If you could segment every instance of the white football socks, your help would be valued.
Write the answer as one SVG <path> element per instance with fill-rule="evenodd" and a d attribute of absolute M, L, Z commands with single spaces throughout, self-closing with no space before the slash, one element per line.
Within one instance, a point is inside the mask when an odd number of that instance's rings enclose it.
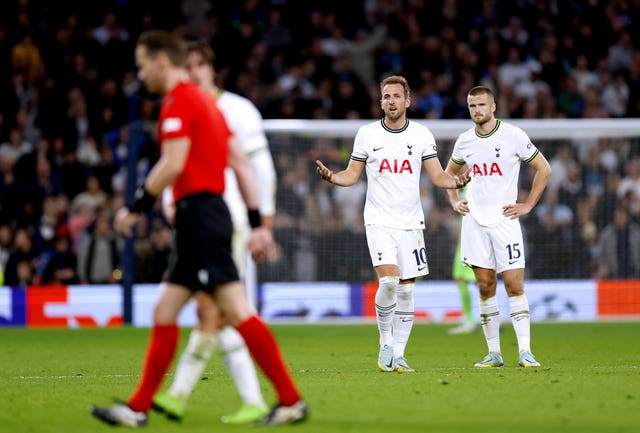
<path fill-rule="evenodd" d="M 397 304 L 393 318 L 393 341 L 394 359 L 403 356 L 411 332 L 414 321 L 414 298 L 413 294 L 415 286 L 414 282 L 409 284 L 397 284 L 396 289 Z"/>
<path fill-rule="evenodd" d="M 530 351 L 530 316 L 528 300 L 525 294 L 509 297 L 510 315 L 514 330 L 518 341 L 519 351 Z"/>
<path fill-rule="evenodd" d="M 193 329 L 190 334 L 189 340 L 186 348 L 181 356 L 176 370 L 174 379 L 169 389 L 169 393 L 186 401 L 191 394 L 197 382 L 200 378 L 217 344 L 218 339 L 216 335 L 207 334 L 197 329 Z"/>
<path fill-rule="evenodd" d="M 376 316 L 380 337 L 380 347 L 386 345 L 393 346 L 393 337 L 392 328 L 394 313 L 396 306 L 396 288 L 399 282 L 399 277 L 386 276 L 379 279 L 379 286 L 375 296 L 375 304 Z"/>
<path fill-rule="evenodd" d="M 219 335 L 220 349 L 223 355 L 228 371 L 234 382 L 242 401 L 246 404 L 251 404 L 266 407 L 261 391 L 254 363 L 243 339 L 236 329 L 230 326 L 227 326 L 220 331 Z"/>
<path fill-rule="evenodd" d="M 500 317 L 498 304 L 496 296 L 493 297 L 485 299 L 480 299 L 479 303 L 479 307 L 481 319 L 481 323 L 487 344 L 489 352 L 501 353 L 500 344 Z"/>

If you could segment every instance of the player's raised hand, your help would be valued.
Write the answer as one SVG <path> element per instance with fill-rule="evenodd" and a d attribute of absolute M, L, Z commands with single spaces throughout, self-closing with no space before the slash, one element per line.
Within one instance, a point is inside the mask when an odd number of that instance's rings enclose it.
<path fill-rule="evenodd" d="M 316 167 L 317 174 L 323 179 L 331 183 L 331 178 L 333 174 L 333 172 L 323 164 L 320 160 L 316 160 L 317 169 Z"/>

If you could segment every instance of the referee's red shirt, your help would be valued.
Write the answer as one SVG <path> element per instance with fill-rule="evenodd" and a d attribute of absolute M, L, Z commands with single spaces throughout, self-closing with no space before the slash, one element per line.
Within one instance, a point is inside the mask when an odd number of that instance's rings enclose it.
<path fill-rule="evenodd" d="M 213 98 L 198 88 L 194 83 L 182 82 L 176 86 L 167 94 L 162 102 L 158 124 L 158 131 L 160 146 L 168 139 L 189 137 L 191 144 L 184 169 L 173 185 L 174 200 L 177 201 L 188 195 L 204 192 L 219 194 L 224 193 L 224 170 L 227 164 L 229 150 L 228 143 L 232 134 L 223 116 L 217 107 Z"/>

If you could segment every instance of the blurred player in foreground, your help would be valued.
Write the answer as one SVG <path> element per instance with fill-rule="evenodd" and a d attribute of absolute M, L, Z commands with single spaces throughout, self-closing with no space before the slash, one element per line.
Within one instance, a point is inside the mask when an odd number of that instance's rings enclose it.
<path fill-rule="evenodd" d="M 173 359 L 178 342 L 179 330 L 176 322 L 178 314 L 196 292 L 203 291 L 212 297 L 226 321 L 238 330 L 254 358 L 277 392 L 279 404 L 260 422 L 267 424 L 286 424 L 301 421 L 307 417 L 308 409 L 288 371 L 273 335 L 249 304 L 231 254 L 232 224 L 228 209 L 222 197 L 224 189 L 224 171 L 228 163 L 234 168 L 248 208 L 248 218 L 252 228 L 248 248 L 255 259 L 261 261 L 266 259 L 273 247 L 271 231 L 262 226 L 257 189 L 250 165 L 238 146 L 229 146 L 231 132 L 212 98 L 190 81 L 184 65 L 187 57 L 187 43 L 175 35 L 162 31 L 146 31 L 137 40 L 135 51 L 138 76 L 150 92 L 164 95 L 158 122 L 158 129 L 161 155 L 137 193 L 132 209 L 122 208 L 116 216 L 116 229 L 127 236 L 142 213 L 148 212 L 164 189 L 171 184 L 176 203 L 174 259 L 154 310 L 152 331 L 141 378 L 135 391 L 126 402 L 117 402 L 108 407 L 93 406 L 89 409 L 94 416 L 108 424 L 138 427 L 146 425 L 153 398 L 160 386 Z"/>
<path fill-rule="evenodd" d="M 524 291 L 525 249 L 519 217 L 529 214 L 540 198 L 551 174 L 551 169 L 543 154 L 533 145 L 525 132 L 518 128 L 494 117 L 496 106 L 493 92 L 488 87 L 478 86 L 468 92 L 467 100 L 470 117 L 476 125 L 460 135 L 456 142 L 446 171 L 453 176 L 466 166 L 472 169 L 473 179 L 466 191 L 466 198 L 461 198 L 457 191 L 448 191 L 450 201 L 454 210 L 463 215 L 461 234 L 461 246 L 462 262 L 473 267 L 480 294 L 479 306 L 482 326 L 489 352 L 485 358 L 474 365 L 481 368 L 500 367 L 504 365 L 500 345 L 500 316 L 496 294 L 497 274 L 501 273 L 509 299 L 510 316 L 517 337 L 519 349 L 519 365 L 525 367 L 540 367 L 530 349 L 530 318 L 528 301 Z M 525 202 L 517 203 L 519 174 L 522 161 L 529 164 L 536 172 L 531 189 Z"/>
<path fill-rule="evenodd" d="M 180 358 L 173 381 L 167 392 L 159 393 L 154 399 L 154 408 L 166 414 L 171 418 L 180 419 L 184 416 L 187 401 L 203 372 L 212 354 L 218 345 L 224 357 L 225 363 L 243 402 L 239 410 L 233 414 L 223 416 L 222 421 L 233 424 L 254 422 L 265 416 L 268 410 L 263 398 L 254 365 L 243 339 L 233 327 L 227 326 L 216 332 L 220 325 L 212 314 L 205 313 L 212 307 L 212 298 L 200 292 L 196 295 L 200 322 L 191 332 L 188 344 Z M 190 45 L 186 64 L 191 80 L 213 97 L 234 135 L 235 145 L 239 145 L 248 158 L 258 183 L 260 198 L 260 213 L 262 217 L 262 226 L 271 229 L 273 216 L 275 212 L 275 192 L 276 178 L 274 165 L 262 125 L 262 118 L 259 112 L 249 100 L 241 96 L 218 88 L 215 84 L 214 53 L 208 43 L 200 42 Z M 247 219 L 247 211 L 232 168 L 227 168 L 225 174 L 225 186 L 224 199 L 230 211 L 234 229 L 232 240 L 232 254 L 241 278 L 245 277 L 247 267 L 254 265 L 247 252 L 247 242 L 251 227 Z M 170 214 L 173 201 L 168 188 L 163 196 L 163 206 Z"/>
<path fill-rule="evenodd" d="M 366 166 L 367 180 L 367 192 L 364 213 L 364 220 L 369 251 L 379 282 L 375 298 L 376 315 L 380 338 L 379 342 L 378 367 L 382 372 L 414 372 L 406 360 L 404 354 L 414 321 L 414 290 L 416 277 L 428 274 L 424 236 L 425 220 L 420 199 L 419 183 L 421 168 L 424 167 L 435 186 L 453 189 L 463 187 L 469 180 L 469 172 L 457 177 L 445 173 L 437 157 L 437 150 L 434 137 L 426 127 L 407 119 L 406 110 L 410 104 L 410 89 L 405 77 L 392 76 L 384 79 L 380 85 L 381 93 L 381 107 L 384 113 L 384 118 L 360 128 L 355 138 L 353 151 L 347 168 L 337 173 L 331 172 L 321 161 L 317 161 L 317 174 L 330 183 L 340 186 L 350 186 L 356 183 Z"/>

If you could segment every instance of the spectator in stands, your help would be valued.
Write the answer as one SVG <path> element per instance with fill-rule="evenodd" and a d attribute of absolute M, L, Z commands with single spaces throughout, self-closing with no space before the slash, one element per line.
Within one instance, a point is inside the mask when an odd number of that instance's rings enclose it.
<path fill-rule="evenodd" d="M 44 265 L 44 268 L 40 277 L 40 283 L 44 285 L 58 284 L 76 284 L 79 282 L 76 271 L 77 261 L 75 254 L 71 251 L 69 239 L 67 235 L 64 231 L 60 231 L 55 235 L 53 243 L 54 246 L 53 251 Z"/>
<path fill-rule="evenodd" d="M 621 200 L 629 191 L 633 191 L 636 197 L 640 197 L 640 158 L 635 158 L 626 162 L 625 169 L 625 175 L 621 180 L 617 190 L 617 195 Z"/>
<path fill-rule="evenodd" d="M 598 268 L 594 278 L 601 279 L 636 279 L 640 278 L 640 225 L 630 221 L 628 210 L 619 204 L 615 209 L 613 222 L 606 226 L 600 234 L 598 241 L 597 256 Z"/>
<path fill-rule="evenodd" d="M 547 189 L 544 196 L 544 200 L 535 209 L 538 229 L 529 233 L 529 239 L 538 246 L 536 260 L 539 265 L 534 275 L 538 278 L 561 278 L 567 275 L 570 251 L 572 243 L 572 226 L 574 215 L 570 208 L 566 205 L 559 203 L 557 190 Z M 538 247 L 552 238 L 556 244 L 553 248 L 544 249 Z"/>
<path fill-rule="evenodd" d="M 612 117 L 624 117 L 627 112 L 627 108 L 629 103 L 630 90 L 622 71 L 616 71 L 609 82 L 605 86 L 602 92 L 602 101 L 605 108 Z"/>
<path fill-rule="evenodd" d="M 111 284 L 119 281 L 119 273 L 118 269 L 119 265 L 120 251 L 115 233 L 108 215 L 104 210 L 99 210 L 96 215 L 94 222 L 81 233 L 78 239 L 77 252 L 77 274 L 81 283 L 86 284 Z"/>
<path fill-rule="evenodd" d="M 15 232 L 13 246 L 6 265 L 5 272 L 5 284 L 9 286 L 20 286 L 26 284 L 30 284 L 35 273 L 35 268 L 37 257 L 34 251 L 32 239 L 27 229 L 21 228 Z"/>
<path fill-rule="evenodd" d="M 3 223 L 0 227 L 0 269 L 4 272 L 12 249 L 13 239 L 13 233 L 9 225 Z"/>

